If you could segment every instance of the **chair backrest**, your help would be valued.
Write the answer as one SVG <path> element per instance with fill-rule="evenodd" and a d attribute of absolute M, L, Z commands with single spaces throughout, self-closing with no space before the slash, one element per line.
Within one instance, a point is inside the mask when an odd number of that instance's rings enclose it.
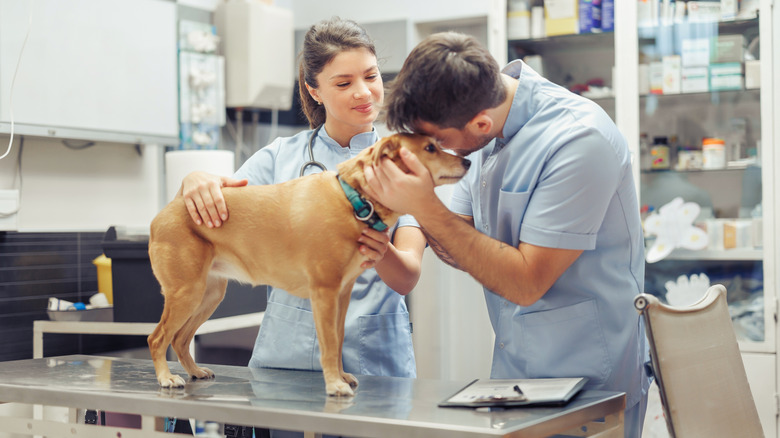
<path fill-rule="evenodd" d="M 749 385 L 728 309 L 725 286 L 713 284 L 702 299 L 689 307 L 673 307 L 662 303 L 653 295 L 641 294 L 635 298 L 635 308 L 643 315 L 650 346 L 654 374 L 659 388 L 667 425 L 672 437 L 764 437 L 763 432 Z"/>

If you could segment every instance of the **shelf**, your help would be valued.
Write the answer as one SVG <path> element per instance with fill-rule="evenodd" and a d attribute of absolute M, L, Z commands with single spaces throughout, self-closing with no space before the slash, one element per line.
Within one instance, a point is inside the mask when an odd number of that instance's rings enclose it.
<path fill-rule="evenodd" d="M 745 19 L 729 20 L 717 22 L 696 22 L 686 21 L 667 24 L 659 24 L 655 26 L 639 26 L 638 29 L 640 46 L 646 44 L 653 44 L 655 39 L 655 34 L 660 31 L 667 32 L 667 29 L 679 26 L 705 26 L 718 24 L 718 34 L 729 34 L 758 35 L 759 18 L 755 17 L 750 19 Z"/>
<path fill-rule="evenodd" d="M 687 260 L 698 261 L 754 261 L 759 262 L 763 260 L 763 249 L 743 248 L 745 249 L 713 250 L 700 250 L 698 251 L 679 249 L 674 250 L 671 254 L 661 261 Z"/>
<path fill-rule="evenodd" d="M 607 96 L 590 96 L 583 94 L 582 96 L 586 98 L 603 106 L 605 104 L 610 104 L 610 103 L 614 106 L 615 97 L 614 94 Z"/>
<path fill-rule="evenodd" d="M 685 170 L 672 169 L 641 170 L 641 174 L 648 175 L 660 176 L 664 174 L 675 173 L 679 174 L 702 173 L 717 173 L 724 172 L 743 171 L 750 167 L 755 163 L 748 164 L 741 162 L 738 163 L 740 164 L 720 169 L 683 169 Z"/>
<path fill-rule="evenodd" d="M 687 103 L 691 102 L 696 103 L 714 103 L 713 100 L 717 99 L 721 103 L 734 103 L 744 100 L 746 94 L 752 99 L 759 100 L 760 96 L 760 88 L 754 89 L 728 90 L 716 90 L 704 92 L 688 93 L 662 94 L 640 94 L 640 102 L 644 102 L 648 99 L 657 99 L 674 105 L 677 99 L 683 100 Z"/>
<path fill-rule="evenodd" d="M 530 53 L 541 53 L 552 50 L 561 51 L 578 51 L 584 48 L 591 49 L 594 47 L 614 47 L 614 32 L 605 32 L 601 33 L 575 34 L 552 36 L 538 38 L 514 40 L 508 40 L 508 45 L 511 51 L 520 48 L 525 52 Z"/>

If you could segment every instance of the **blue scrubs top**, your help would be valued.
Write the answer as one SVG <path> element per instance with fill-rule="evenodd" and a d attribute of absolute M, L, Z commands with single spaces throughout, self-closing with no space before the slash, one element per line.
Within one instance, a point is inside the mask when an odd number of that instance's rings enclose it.
<path fill-rule="evenodd" d="M 471 155 L 471 170 L 455 189 L 451 203 L 453 212 L 474 217 L 475 228 L 490 236 L 517 248 L 521 241 L 542 247 L 584 250 L 582 254 L 537 302 L 527 307 L 517 305 L 488 290 L 484 290 L 491 322 L 496 335 L 491 378 L 528 378 L 585 376 L 590 379 L 586 388 L 627 392 L 626 408 L 632 408 L 646 392 L 650 382 L 644 371 L 647 350 L 643 326 L 633 306 L 633 298 L 643 291 L 644 270 L 642 229 L 627 143 L 607 114 L 599 106 L 544 79 L 521 61 L 514 61 L 503 72 L 520 80 L 501 138 Z"/>
<path fill-rule="evenodd" d="M 354 374 L 416 377 L 416 366 L 412 344 L 410 321 L 404 297 L 389 288 L 379 277 L 375 269 L 368 269 L 361 274 L 354 285 L 345 324 L 345 336 L 342 355 L 344 370 Z M 309 300 L 296 297 L 279 288 L 269 288 L 267 308 L 255 344 L 249 366 L 311 370 L 321 370 L 318 342 Z M 287 138 L 278 138 L 248 159 L 234 174 L 234 178 L 247 178 L 252 185 L 281 183 L 298 177 L 302 165 L 309 160 L 307 145 L 313 131 L 307 130 Z M 335 172 L 339 163 L 351 158 L 379 140 L 375 131 L 359 134 L 351 139 L 349 148 L 343 148 L 327 134 L 325 129 L 320 129 L 313 145 L 314 158 Z M 396 226 L 419 226 L 411 216 L 402 216 Z M 321 172 L 319 168 L 310 166 L 306 169 L 306 175 Z M 329 232 L 324 230 L 311 230 L 312 233 Z"/>

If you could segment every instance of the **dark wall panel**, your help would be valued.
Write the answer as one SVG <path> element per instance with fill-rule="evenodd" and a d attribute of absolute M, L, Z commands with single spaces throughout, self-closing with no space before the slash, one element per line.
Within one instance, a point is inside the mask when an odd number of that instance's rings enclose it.
<path fill-rule="evenodd" d="M 46 308 L 49 296 L 75 302 L 88 302 L 89 297 L 97 292 L 97 270 L 91 261 L 102 253 L 103 233 L 32 233 L 0 232 L 0 361 L 32 358 L 33 320 L 47 320 Z M 44 345 L 46 356 L 70 354 L 90 354 L 145 346 L 145 338 L 138 336 L 57 335 L 47 334 Z"/>

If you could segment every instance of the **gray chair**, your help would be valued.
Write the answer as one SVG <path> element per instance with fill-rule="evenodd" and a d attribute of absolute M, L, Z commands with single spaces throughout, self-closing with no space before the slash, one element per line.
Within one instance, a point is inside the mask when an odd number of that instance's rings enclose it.
<path fill-rule="evenodd" d="M 653 295 L 641 294 L 636 297 L 634 303 L 637 310 L 643 317 L 650 346 L 653 370 L 659 389 L 667 426 L 671 437 L 764 437 L 763 433 L 728 310 L 725 287 L 721 285 L 712 285 L 701 300 L 687 307 L 673 307 L 662 303 Z"/>

